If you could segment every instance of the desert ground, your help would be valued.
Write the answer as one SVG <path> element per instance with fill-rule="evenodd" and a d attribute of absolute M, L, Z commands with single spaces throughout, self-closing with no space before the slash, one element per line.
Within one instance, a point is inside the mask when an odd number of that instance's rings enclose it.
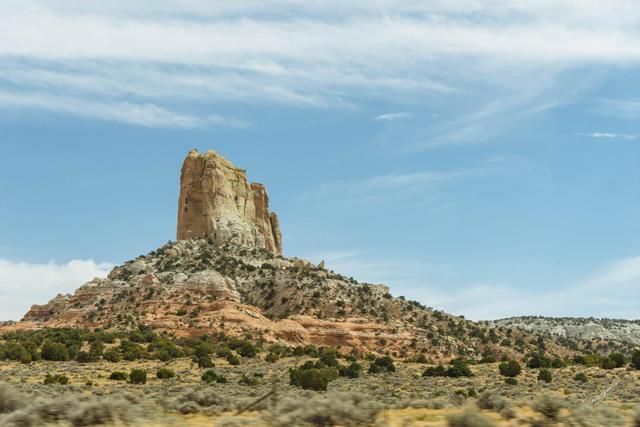
<path fill-rule="evenodd" d="M 315 358 L 309 357 L 284 357 L 267 363 L 262 352 L 254 357 L 243 359 L 239 365 L 231 365 L 225 358 L 213 357 L 213 371 L 226 379 L 225 383 L 206 383 L 201 379 L 204 369 L 187 356 L 164 362 L 156 360 L 78 362 L 74 361 L 0 362 L 0 414 L 0 424 L 8 426 L 63 425 L 80 425 L 215 426 L 375 425 L 380 426 L 527 426 L 555 425 L 578 426 L 638 426 L 640 422 L 636 409 L 640 403 L 640 371 L 627 367 L 605 370 L 600 368 L 574 365 L 552 370 L 552 382 L 538 381 L 538 370 L 524 367 L 515 385 L 507 384 L 496 363 L 470 365 L 473 376 L 457 378 L 421 376 L 429 364 L 394 361 L 395 372 L 369 373 L 364 369 L 358 378 L 339 377 L 329 383 L 327 391 L 303 390 L 290 384 L 289 370 Z M 139 368 L 147 373 L 146 384 L 108 379 L 115 370 L 128 373 Z M 68 384 L 42 384 L 47 375 L 62 374 L 68 378 Z M 156 374 L 162 367 L 175 373 L 175 378 L 158 379 Z M 586 381 L 576 380 L 576 374 L 585 374 Z M 365 368 L 369 362 L 360 361 Z"/>

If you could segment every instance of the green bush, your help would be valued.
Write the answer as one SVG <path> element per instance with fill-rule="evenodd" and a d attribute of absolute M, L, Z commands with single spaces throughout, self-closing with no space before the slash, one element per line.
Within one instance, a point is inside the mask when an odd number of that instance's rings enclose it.
<path fill-rule="evenodd" d="M 238 348 L 234 349 L 238 352 L 239 355 L 243 357 L 250 358 L 255 357 L 257 353 L 257 349 L 256 348 L 253 344 L 248 341 L 243 341 Z"/>
<path fill-rule="evenodd" d="M 226 377 L 217 374 L 212 370 L 207 370 L 202 374 L 201 379 L 204 382 L 208 384 L 214 383 L 227 383 L 227 381 Z"/>
<path fill-rule="evenodd" d="M 375 359 L 371 364 L 367 372 L 374 374 L 384 372 L 395 372 L 396 369 L 392 359 L 388 356 L 383 356 L 385 357 L 380 357 Z"/>
<path fill-rule="evenodd" d="M 518 380 L 515 378 L 511 377 L 508 377 L 504 379 L 505 384 L 516 386 L 514 385 L 518 385 Z"/>
<path fill-rule="evenodd" d="M 83 351 L 81 351 L 77 354 L 76 359 L 76 361 L 80 363 L 86 363 L 95 362 L 97 359 L 97 357 L 94 357 L 91 353 Z"/>
<path fill-rule="evenodd" d="M 631 365 L 636 369 L 640 370 L 640 350 L 636 350 L 633 354 L 631 360 Z"/>
<path fill-rule="evenodd" d="M 532 369 L 543 368 L 550 368 L 552 365 L 552 360 L 539 353 L 534 353 L 529 355 L 527 362 L 527 367 Z"/>
<path fill-rule="evenodd" d="M 440 365 L 436 366 L 431 366 L 426 368 L 425 370 L 422 374 L 423 377 L 445 377 L 446 375 L 446 369 L 443 365 Z"/>
<path fill-rule="evenodd" d="M 121 357 L 119 352 L 115 349 L 109 349 L 103 353 L 103 359 L 106 360 L 110 362 L 117 363 L 121 361 Z"/>
<path fill-rule="evenodd" d="M 337 370 L 333 368 L 307 368 L 304 367 L 290 370 L 290 384 L 293 385 L 298 386 L 306 390 L 326 391 L 328 386 L 329 382 L 337 378 L 338 374 Z"/>
<path fill-rule="evenodd" d="M 259 382 L 255 377 L 253 378 L 249 377 L 245 374 L 243 372 L 242 376 L 238 382 L 239 384 L 243 384 L 249 386 L 256 386 L 260 383 Z"/>
<path fill-rule="evenodd" d="M 120 346 L 124 360 L 131 361 L 142 359 L 146 358 L 146 353 L 145 349 L 141 345 L 130 341 L 124 340 L 120 342 Z"/>
<path fill-rule="evenodd" d="M 461 361 L 454 361 L 452 365 L 448 368 L 446 372 L 446 376 L 454 378 L 463 377 L 469 377 L 473 376 L 473 374 L 468 366 L 465 362 Z"/>
<path fill-rule="evenodd" d="M 574 376 L 574 380 L 584 383 L 585 383 L 588 381 L 588 377 L 583 373 L 578 373 Z"/>
<path fill-rule="evenodd" d="M 226 359 L 229 364 L 233 366 L 236 366 L 240 364 L 240 359 L 236 356 L 232 354 L 231 354 L 227 356 Z"/>
<path fill-rule="evenodd" d="M 56 384 L 65 385 L 69 383 L 69 379 L 67 376 L 60 374 L 46 374 L 45 378 L 43 382 L 46 385 L 52 384 Z"/>
<path fill-rule="evenodd" d="M 159 368 L 156 373 L 156 377 L 159 379 L 167 379 L 174 378 L 176 373 L 172 370 L 168 368 Z"/>
<path fill-rule="evenodd" d="M 195 360 L 198 365 L 199 368 L 204 369 L 213 368 L 214 364 L 211 358 L 207 355 L 202 355 L 198 357 Z"/>
<path fill-rule="evenodd" d="M 518 362 L 514 360 L 509 360 L 511 361 L 506 361 L 499 364 L 499 371 L 502 376 L 509 377 L 513 378 L 521 374 L 521 367 Z"/>
<path fill-rule="evenodd" d="M 265 361 L 269 363 L 275 363 L 279 358 L 280 357 L 276 354 L 271 352 L 267 354 L 265 358 Z"/>
<path fill-rule="evenodd" d="M 124 381 L 128 380 L 128 374 L 124 372 L 120 371 L 115 371 L 111 373 L 109 377 L 109 380 L 120 381 Z"/>
<path fill-rule="evenodd" d="M 353 362 L 347 366 L 339 366 L 338 369 L 339 376 L 350 378 L 359 378 L 362 367 L 358 362 Z"/>
<path fill-rule="evenodd" d="M 131 385 L 132 384 L 146 384 L 147 378 L 147 374 L 145 370 L 141 369 L 132 369 L 130 372 L 129 377 Z"/>
<path fill-rule="evenodd" d="M 545 368 L 541 369 L 537 377 L 538 381 L 542 381 L 547 383 L 551 383 L 552 381 L 552 374 L 550 370 Z"/>
<path fill-rule="evenodd" d="M 41 355 L 44 360 L 55 361 L 68 361 L 70 358 L 70 354 L 68 349 L 66 345 L 62 343 L 56 343 L 47 341 L 42 345 Z"/>

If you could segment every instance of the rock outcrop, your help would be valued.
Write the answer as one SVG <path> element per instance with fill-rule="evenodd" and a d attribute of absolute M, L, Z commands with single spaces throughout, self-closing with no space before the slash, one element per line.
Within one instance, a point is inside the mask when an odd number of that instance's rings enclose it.
<path fill-rule="evenodd" d="M 508 332 L 434 310 L 414 301 L 392 297 L 387 286 L 359 282 L 326 269 L 323 261 L 316 265 L 304 259 L 281 257 L 281 239 L 277 217 L 270 212 L 267 192 L 261 184 L 248 184 L 245 172 L 212 151 L 202 155 L 194 150 L 187 156 L 182 169 L 178 221 L 178 240 L 114 268 L 106 278 L 97 278 L 81 286 L 71 295 L 59 295 L 45 305 L 34 305 L 21 322 L 0 327 L 0 333 L 11 330 L 70 327 L 112 330 L 132 330 L 143 326 L 181 337 L 217 333 L 241 336 L 250 335 L 289 345 L 311 344 L 337 347 L 344 351 L 389 353 L 397 358 L 426 353 L 432 360 L 444 360 L 454 356 L 477 357 L 488 354 L 509 358 L 536 350 L 537 337 L 522 331 Z M 564 350 L 551 340 L 544 345 L 554 354 L 562 355 Z M 513 349 L 511 341 L 524 343 Z"/>
<path fill-rule="evenodd" d="M 499 327 L 517 328 L 524 331 L 586 341 L 603 340 L 626 343 L 635 346 L 640 346 L 640 320 L 603 319 L 589 318 L 563 318 L 524 316 L 491 321 L 490 324 Z"/>
<path fill-rule="evenodd" d="M 182 166 L 178 212 L 177 240 L 183 240 L 197 238 L 206 238 L 218 245 L 226 243 L 253 248 L 262 248 L 276 255 L 282 255 L 282 239 L 277 215 L 269 211 L 269 200 L 265 187 L 258 183 L 249 183 L 245 171 L 236 167 L 223 157 L 212 151 L 202 154 L 193 149 L 187 156 Z"/>

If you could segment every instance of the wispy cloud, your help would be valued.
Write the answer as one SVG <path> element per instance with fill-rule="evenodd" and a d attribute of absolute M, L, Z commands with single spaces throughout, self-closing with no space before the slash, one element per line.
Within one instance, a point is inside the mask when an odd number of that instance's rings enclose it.
<path fill-rule="evenodd" d="M 267 5 L 253 0 L 208 3 L 160 0 L 151 8 L 143 1 L 88 2 L 43 0 L 36 2 L 10 2 L 4 6 L 0 21 L 0 87 L 28 97 L 36 93 L 73 98 L 81 102 L 104 102 L 106 109 L 124 102 L 136 106 L 127 116 L 143 116 L 131 123 L 152 126 L 166 125 L 189 127 L 229 124 L 224 111 L 207 111 L 223 101 L 257 105 L 274 103 L 311 108 L 356 108 L 372 100 L 402 99 L 409 104 L 446 102 L 449 95 L 463 96 L 471 107 L 446 122 L 458 134 L 451 141 L 469 140 L 461 134 L 487 128 L 487 117 L 504 117 L 513 110 L 535 112 L 555 102 L 542 90 L 523 89 L 522 80 L 534 87 L 543 75 L 552 83 L 549 92 L 564 86 L 552 78 L 567 70 L 590 64 L 637 65 L 640 61 L 639 4 L 630 0 L 604 4 L 594 0 L 571 0 L 530 2 L 478 0 L 418 2 L 414 0 L 383 0 L 349 5 L 337 0 L 321 1 L 278 0 Z M 531 99 L 530 103 L 491 105 L 487 98 L 518 99 L 524 93 Z M 379 120 L 401 119 L 405 113 L 381 114 Z M 102 114 L 105 119 L 124 121 L 118 113 Z M 455 127 L 459 118 L 466 126 Z M 80 115 L 80 108 L 68 112 Z M 50 109 L 35 103 L 34 108 Z"/>
<path fill-rule="evenodd" d="M 51 262 L 44 264 L 36 264 L 0 259 L 0 320 L 19 320 L 29 309 L 32 304 L 43 304 L 59 293 L 70 293 L 84 283 L 96 277 L 105 277 L 113 266 L 109 263 L 97 263 L 92 260 L 73 260 L 63 264 Z"/>
<path fill-rule="evenodd" d="M 640 100 L 632 99 L 606 99 L 600 101 L 598 111 L 605 114 L 613 115 L 631 119 L 640 119 Z"/>
<path fill-rule="evenodd" d="M 388 113 L 376 116 L 375 119 L 377 121 L 391 121 L 403 119 L 408 119 L 413 117 L 413 115 L 409 113 L 403 112 L 400 112 L 396 113 Z"/>
<path fill-rule="evenodd" d="M 537 292 L 506 285 L 501 286 L 482 284 L 465 286 L 454 292 L 429 292 L 428 295 L 436 306 L 478 320 L 487 320 L 520 315 L 573 316 L 585 316 L 632 319 L 640 319 L 640 309 L 636 303 L 640 297 L 640 256 L 636 256 L 612 261 L 598 270 L 590 273 L 583 279 L 573 284 L 558 284 L 557 290 L 550 292 Z"/>
<path fill-rule="evenodd" d="M 594 132 L 590 133 L 583 134 L 589 137 L 597 139 L 617 139 L 634 140 L 640 138 L 640 134 L 615 133 L 609 132 Z"/>
<path fill-rule="evenodd" d="M 213 114 L 198 116 L 183 114 L 168 110 L 151 103 L 136 104 L 125 101 L 93 101 L 76 98 L 43 94 L 14 94 L 0 92 L 0 110 L 5 109 L 14 113 L 18 109 L 30 110 L 39 109 L 46 110 L 57 113 L 70 114 L 88 118 L 126 123 L 141 126 L 150 127 L 192 128 L 211 126 L 221 126 L 243 128 L 249 124 L 239 119 L 224 117 Z"/>
<path fill-rule="evenodd" d="M 341 180 L 324 183 L 316 189 L 301 196 L 301 200 L 318 200 L 324 203 L 370 203 L 374 202 L 381 205 L 410 198 L 413 203 L 417 203 L 421 200 L 433 209 L 440 209 L 445 206 L 451 206 L 447 196 L 440 194 L 439 190 L 442 186 L 468 178 L 476 178 L 498 174 L 527 173 L 536 166 L 522 156 L 506 154 L 487 157 L 477 164 L 471 167 L 448 170 L 426 170 L 407 172 L 407 171 L 376 175 L 359 179 Z"/>

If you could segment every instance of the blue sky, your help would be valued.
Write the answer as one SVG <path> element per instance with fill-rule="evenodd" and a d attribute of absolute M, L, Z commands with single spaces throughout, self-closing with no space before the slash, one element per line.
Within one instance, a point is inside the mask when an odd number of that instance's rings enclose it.
<path fill-rule="evenodd" d="M 640 66 L 640 6 L 636 1 L 544 0 L 526 2 L 478 0 L 442 1 L 381 0 L 366 2 L 277 0 L 268 4 L 256 1 L 212 2 L 161 0 L 153 5 L 135 0 L 95 3 L 42 1 L 0 2 L 0 269 L 0 318 L 18 319 L 32 303 L 43 303 L 59 292 L 70 292 L 91 277 L 105 274 L 111 266 L 152 250 L 175 236 L 179 167 L 189 149 L 217 150 L 268 187 L 272 208 L 280 215 L 286 255 L 326 261 L 329 267 L 362 280 L 391 285 L 393 292 L 475 320 L 529 314 L 640 318 Z"/>

